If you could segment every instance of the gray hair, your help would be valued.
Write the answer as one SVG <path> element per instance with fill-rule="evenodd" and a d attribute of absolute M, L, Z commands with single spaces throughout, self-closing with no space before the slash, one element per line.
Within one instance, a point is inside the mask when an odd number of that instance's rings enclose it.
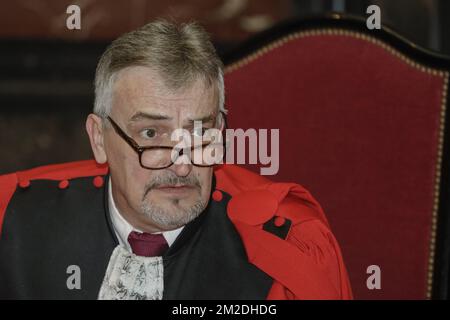
<path fill-rule="evenodd" d="M 218 90 L 218 109 L 226 113 L 224 105 L 224 90 L 223 65 L 205 30 L 196 23 L 177 24 L 163 20 L 158 20 L 147 24 L 140 28 L 123 35 L 112 42 L 101 57 L 96 70 L 95 81 L 95 98 L 94 113 L 104 118 L 110 114 L 112 103 L 112 90 L 119 71 L 129 67 L 138 66 L 145 66 L 157 71 L 168 88 L 175 90 L 188 87 L 197 78 L 203 79 L 208 86 L 216 85 Z"/>

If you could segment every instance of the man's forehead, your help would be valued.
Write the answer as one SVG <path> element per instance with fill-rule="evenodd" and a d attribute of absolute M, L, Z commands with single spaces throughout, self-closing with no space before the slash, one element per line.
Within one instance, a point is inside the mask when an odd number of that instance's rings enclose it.
<path fill-rule="evenodd" d="M 152 69 L 145 67 L 134 67 L 122 70 L 118 75 L 115 84 L 113 94 L 113 108 L 118 108 L 120 113 L 125 115 L 129 118 L 142 119 L 145 113 L 167 118 L 175 118 L 180 113 L 189 118 L 197 118 L 207 116 L 217 112 L 217 94 L 215 86 L 207 86 L 204 80 L 198 79 L 188 86 L 176 90 L 170 89 L 165 85 L 163 79 Z"/>

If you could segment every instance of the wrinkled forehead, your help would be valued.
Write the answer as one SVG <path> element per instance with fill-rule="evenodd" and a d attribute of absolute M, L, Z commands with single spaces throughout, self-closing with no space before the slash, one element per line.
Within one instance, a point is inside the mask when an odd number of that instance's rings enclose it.
<path fill-rule="evenodd" d="M 176 122 L 183 122 L 187 119 L 201 118 L 217 114 L 219 109 L 218 104 L 218 91 L 217 86 L 208 83 L 207 81 L 200 77 L 191 81 L 184 86 L 177 88 L 171 88 L 166 85 L 166 81 L 156 71 L 146 67 L 131 67 L 118 72 L 112 90 L 112 108 L 111 115 L 118 118 L 128 121 L 140 113 L 145 113 L 158 114 L 164 117 L 171 119 Z"/>

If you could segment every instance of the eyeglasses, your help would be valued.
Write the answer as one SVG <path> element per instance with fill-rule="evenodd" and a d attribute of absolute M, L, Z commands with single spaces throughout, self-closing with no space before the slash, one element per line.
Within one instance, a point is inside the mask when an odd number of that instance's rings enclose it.
<path fill-rule="evenodd" d="M 107 118 L 118 135 L 138 154 L 141 167 L 148 169 L 157 170 L 167 168 L 175 163 L 179 163 L 182 156 L 186 155 L 191 163 L 196 166 L 203 167 L 209 167 L 219 163 L 224 159 L 224 142 L 218 141 L 203 143 L 201 145 L 185 147 L 182 148 L 173 146 L 140 146 L 134 139 L 127 135 L 111 117 L 107 116 Z M 225 114 L 221 113 L 225 125 L 226 127 L 226 121 Z"/>

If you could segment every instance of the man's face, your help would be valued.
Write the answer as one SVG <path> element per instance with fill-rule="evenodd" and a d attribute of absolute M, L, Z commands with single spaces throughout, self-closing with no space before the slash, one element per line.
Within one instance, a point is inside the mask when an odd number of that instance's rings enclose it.
<path fill-rule="evenodd" d="M 208 203 L 211 189 L 212 167 L 198 167 L 191 164 L 176 164 L 164 169 L 152 170 L 141 167 L 138 154 L 110 127 L 103 129 L 104 148 L 110 169 L 113 186 L 113 197 L 120 212 L 135 227 L 147 232 L 151 232 L 175 229 L 189 222 L 201 213 Z M 174 91 L 167 88 L 162 78 L 154 70 L 144 67 L 133 67 L 121 71 L 116 80 L 113 91 L 111 118 L 131 137 L 141 146 L 152 145 L 156 138 L 165 145 L 174 145 L 178 142 L 171 141 L 170 135 L 173 130 L 183 128 L 191 131 L 194 127 L 194 120 L 211 118 L 211 120 L 202 122 L 202 126 L 208 128 L 214 127 L 217 114 L 217 91 L 214 86 L 207 86 L 203 80 L 196 80 L 186 88 Z"/>

